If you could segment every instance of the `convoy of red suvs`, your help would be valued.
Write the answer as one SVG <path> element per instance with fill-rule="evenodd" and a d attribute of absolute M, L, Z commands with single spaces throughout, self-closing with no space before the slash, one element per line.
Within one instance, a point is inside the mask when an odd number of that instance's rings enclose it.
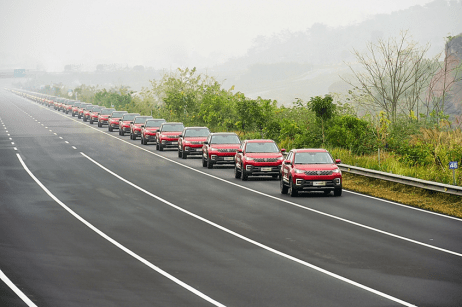
<path fill-rule="evenodd" d="M 241 141 L 237 134 L 228 132 L 217 132 L 211 133 L 207 127 L 186 127 L 180 122 L 168 122 L 163 119 L 156 119 L 150 116 L 142 116 L 136 113 L 131 113 L 88 103 L 20 90 L 12 90 L 12 92 L 59 111 L 76 116 L 91 124 L 97 123 L 100 128 L 107 126 L 109 133 L 118 130 L 120 137 L 128 133 L 133 141 L 140 137 L 141 145 L 155 144 L 156 150 L 173 149 L 178 151 L 178 157 L 184 159 L 193 155 L 201 156 L 202 166 L 211 169 L 216 165 L 228 164 L 234 166 L 234 178 L 245 180 L 252 176 L 269 176 L 280 181 L 280 193 L 295 196 L 300 192 L 311 192 L 316 191 L 328 194 L 333 191 L 335 196 L 342 196 L 342 174 L 337 165 L 342 161 L 333 159 L 326 149 L 294 149 L 286 153 L 284 149 L 279 149 L 276 143 L 269 139 L 256 139 Z"/>

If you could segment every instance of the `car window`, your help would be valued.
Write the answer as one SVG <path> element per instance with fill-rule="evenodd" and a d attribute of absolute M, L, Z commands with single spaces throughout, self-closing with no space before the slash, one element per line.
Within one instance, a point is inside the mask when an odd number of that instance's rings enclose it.
<path fill-rule="evenodd" d="M 209 135 L 210 133 L 209 129 L 205 128 L 187 128 L 184 134 L 185 137 L 205 137 Z"/>
<path fill-rule="evenodd" d="M 211 139 L 210 143 L 215 144 L 240 144 L 240 140 L 238 136 L 236 135 L 231 134 L 229 135 L 213 135 L 211 138 Z"/>
<path fill-rule="evenodd" d="M 125 121 L 131 121 L 138 115 L 134 114 L 125 114 L 127 115 L 123 115 L 122 120 Z"/>
<path fill-rule="evenodd" d="M 137 124 L 143 123 L 150 117 L 138 117 L 134 118 L 134 123 Z"/>
<path fill-rule="evenodd" d="M 101 112 L 102 115 L 109 115 L 113 112 L 115 111 L 112 109 L 102 109 Z"/>
<path fill-rule="evenodd" d="M 127 113 L 125 112 L 113 112 L 112 115 L 112 117 L 116 117 L 116 118 L 120 117 L 124 116 L 122 115 Z"/>
<path fill-rule="evenodd" d="M 334 163 L 331 157 L 328 153 L 324 152 L 303 152 L 301 153 L 296 153 L 295 158 L 295 164 L 330 164 Z"/>
<path fill-rule="evenodd" d="M 181 131 L 184 129 L 184 125 L 182 124 L 170 124 L 166 125 L 163 125 L 162 127 L 162 131 L 168 132 L 172 132 Z"/>
<path fill-rule="evenodd" d="M 166 121 L 164 120 L 147 120 L 145 126 L 148 127 L 160 127 L 160 125 L 164 122 Z"/>
<path fill-rule="evenodd" d="M 274 142 L 248 142 L 246 146 L 246 152 L 249 153 L 274 153 L 279 152 L 279 150 L 277 146 Z"/>

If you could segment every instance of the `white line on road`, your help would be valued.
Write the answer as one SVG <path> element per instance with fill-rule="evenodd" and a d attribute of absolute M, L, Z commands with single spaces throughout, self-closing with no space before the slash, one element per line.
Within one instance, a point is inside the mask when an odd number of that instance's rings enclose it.
<path fill-rule="evenodd" d="M 20 289 L 16 287 L 6 275 L 0 270 L 0 279 L 4 281 L 3 282 L 15 292 L 17 296 L 21 299 L 30 307 L 37 307 Z"/>
<path fill-rule="evenodd" d="M 162 275 L 167 278 L 184 288 L 205 300 L 212 304 L 216 306 L 224 307 L 224 305 L 214 300 L 208 296 L 199 291 L 178 279 L 172 275 L 161 269 L 140 256 L 116 241 L 101 231 L 83 218 L 75 212 L 62 202 L 43 185 L 28 168 L 24 162 L 19 154 L 16 154 L 19 160 L 23 167 L 30 176 L 42 189 L 46 193 L 56 202 L 63 208 L 77 219 L 99 235 L 120 249 L 141 262 Z"/>
<path fill-rule="evenodd" d="M 144 193 L 168 205 L 169 206 L 206 223 L 214 227 L 261 248 L 288 259 L 305 266 L 352 285 L 385 298 L 406 306 L 414 306 L 414 305 L 364 285 L 326 270 L 307 262 L 279 251 L 242 235 L 202 217 L 180 207 L 148 191 L 138 186 L 131 182 L 108 169 L 82 152 L 81 153 L 83 156 L 107 172 L 124 182 Z"/>

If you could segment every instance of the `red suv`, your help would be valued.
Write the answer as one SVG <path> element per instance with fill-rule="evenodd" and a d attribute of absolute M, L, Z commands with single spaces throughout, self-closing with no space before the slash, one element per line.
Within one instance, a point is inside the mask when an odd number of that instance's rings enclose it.
<path fill-rule="evenodd" d="M 188 155 L 202 155 L 202 148 L 203 144 L 207 137 L 211 133 L 207 127 L 186 127 L 181 134 L 178 140 L 178 157 L 181 158 L 186 159 Z"/>
<path fill-rule="evenodd" d="M 100 106 L 90 105 L 88 106 L 83 110 L 82 117 L 84 122 L 88 121 L 89 120 L 90 120 L 91 113 L 92 113 L 94 108 Z"/>
<path fill-rule="evenodd" d="M 119 121 L 122 117 L 123 115 L 129 113 L 126 111 L 113 111 L 109 117 L 108 122 L 108 131 L 112 133 L 113 129 L 118 129 L 119 127 Z"/>
<path fill-rule="evenodd" d="M 237 134 L 233 133 L 213 133 L 209 134 L 202 148 L 202 163 L 203 167 L 213 168 L 213 164 L 235 164 L 235 155 L 237 151 L 241 145 L 241 142 Z"/>
<path fill-rule="evenodd" d="M 107 125 L 108 123 L 109 118 L 113 111 L 115 111 L 115 109 L 113 108 L 104 108 L 99 112 L 97 120 L 98 122 L 98 127 L 102 127 L 103 125 Z"/>
<path fill-rule="evenodd" d="M 288 194 L 295 197 L 300 191 L 323 191 L 326 195 L 333 191 L 335 196 L 341 196 L 342 192 L 342 175 L 341 171 L 336 164 L 342 163 L 340 159 L 334 160 L 326 149 L 294 149 L 289 152 L 287 158 L 283 162 L 281 172 L 280 189 L 282 194 Z"/>
<path fill-rule="evenodd" d="M 96 106 L 91 110 L 90 114 L 89 119 L 90 124 L 93 124 L 93 122 L 97 122 L 98 120 L 98 116 L 101 111 L 104 107 L 102 106 Z"/>
<path fill-rule="evenodd" d="M 156 145 L 156 149 L 162 152 L 164 148 L 177 148 L 178 144 L 178 139 L 180 135 L 184 128 L 183 123 L 177 122 L 164 122 L 159 128 L 156 132 L 156 137 L 157 141 Z"/>
<path fill-rule="evenodd" d="M 275 179 L 279 178 L 282 163 L 283 161 L 283 156 L 281 152 L 285 152 L 285 148 L 280 150 L 273 140 L 264 139 L 262 140 L 248 140 L 244 141 L 236 154 L 235 159 L 236 162 L 235 167 L 235 178 L 240 178 L 243 180 L 247 180 L 249 176 L 271 176 Z"/>
<path fill-rule="evenodd" d="M 141 127 L 141 144 L 145 145 L 149 142 L 156 142 L 156 131 L 158 130 L 162 123 L 166 122 L 165 119 L 149 119 L 145 121 L 145 122 Z"/>
<path fill-rule="evenodd" d="M 83 114 L 85 110 L 91 106 L 94 106 L 90 103 L 83 103 L 78 107 L 77 116 L 79 119 L 83 117 Z"/>
<path fill-rule="evenodd" d="M 125 134 L 125 132 L 130 132 L 130 125 L 136 116 L 140 116 L 139 115 L 138 113 L 125 113 L 119 120 L 119 126 L 118 124 L 119 130 L 119 135 L 124 136 Z"/>
<path fill-rule="evenodd" d="M 145 122 L 148 119 L 152 119 L 152 116 L 136 116 L 130 123 L 130 139 L 135 140 L 139 136 L 141 136 L 141 127 Z"/>

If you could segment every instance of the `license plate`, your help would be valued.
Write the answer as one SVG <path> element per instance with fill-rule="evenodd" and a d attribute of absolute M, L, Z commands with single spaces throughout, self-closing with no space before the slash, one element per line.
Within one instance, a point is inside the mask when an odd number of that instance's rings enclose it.
<path fill-rule="evenodd" d="M 261 171 L 272 171 L 272 168 L 270 167 L 263 167 L 262 166 Z"/>
<path fill-rule="evenodd" d="M 179 143 L 177 142 L 171 142 L 171 144 L 176 145 Z"/>
<path fill-rule="evenodd" d="M 195 151 L 202 151 L 202 148 L 196 148 Z"/>
<path fill-rule="evenodd" d="M 224 160 L 229 161 L 234 160 L 234 157 L 224 157 Z"/>
<path fill-rule="evenodd" d="M 326 182 L 324 181 L 320 181 L 322 182 L 313 182 L 313 186 L 325 186 L 326 184 Z"/>

